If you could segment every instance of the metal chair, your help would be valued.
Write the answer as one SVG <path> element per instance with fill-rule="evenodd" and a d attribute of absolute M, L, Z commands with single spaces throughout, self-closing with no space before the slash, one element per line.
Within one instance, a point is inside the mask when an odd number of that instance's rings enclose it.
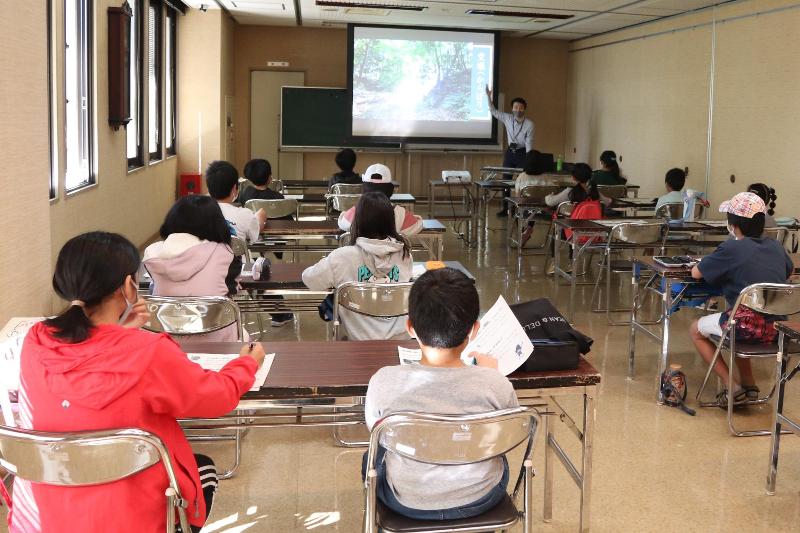
<path fill-rule="evenodd" d="M 522 235 L 526 228 L 534 221 L 536 216 L 540 216 L 544 211 L 546 196 L 560 192 L 564 187 L 550 185 L 530 185 L 523 188 L 520 192 L 520 196 L 534 202 L 541 203 L 540 207 L 521 208 L 516 210 L 513 214 L 512 226 L 516 224 L 517 231 L 516 240 L 517 246 L 521 248 L 522 239 Z M 543 249 L 547 243 L 546 237 L 543 242 L 537 245 L 531 246 L 531 248 Z M 552 219 L 548 228 L 547 235 L 552 229 Z"/>
<path fill-rule="evenodd" d="M 355 206 L 358 202 L 362 194 L 325 194 L 326 202 L 326 215 L 330 216 L 336 212 L 344 212 Z"/>
<path fill-rule="evenodd" d="M 189 336 L 210 333 L 235 324 L 238 342 L 243 340 L 243 325 L 239 308 L 233 300 L 225 297 L 181 297 L 145 296 L 144 298 L 151 318 L 142 328 L 150 331 L 167 333 L 173 336 Z M 235 441 L 234 463 L 231 468 L 219 474 L 219 479 L 227 479 L 233 476 L 240 463 L 241 453 L 241 440 L 244 430 L 237 429 L 234 434 L 219 435 L 202 433 L 190 436 L 188 440 L 203 441 Z"/>
<path fill-rule="evenodd" d="M 658 208 L 655 213 L 655 218 L 660 218 L 670 220 L 678 220 L 683 219 L 684 205 L 682 202 L 676 202 L 674 203 L 667 203 Z M 705 208 L 701 203 L 697 202 L 695 205 L 694 219 L 696 220 L 701 219 Z"/>
<path fill-rule="evenodd" d="M 41 432 L 0 426 L 0 462 L 14 472 L 20 479 L 39 484 L 64 487 L 74 487 L 107 484 L 129 477 L 159 463 L 163 464 L 167 476 L 168 486 L 165 491 L 166 503 L 166 532 L 172 533 L 176 531 L 175 516 L 176 510 L 183 533 L 191 531 L 185 510 L 187 502 L 183 499 L 169 452 L 160 438 L 152 433 L 132 428 L 101 431 L 66 433 Z"/>
<path fill-rule="evenodd" d="M 280 193 L 284 193 L 283 192 L 284 187 L 283 180 L 278 178 L 279 179 L 272 179 L 269 183 L 267 187 L 270 189 Z"/>
<path fill-rule="evenodd" d="M 342 194 L 362 194 L 364 185 L 360 184 L 336 183 L 331 186 L 329 190 L 329 194 L 333 194 L 337 195 Z"/>
<path fill-rule="evenodd" d="M 341 234 L 338 238 L 339 247 L 347 246 L 351 244 L 352 244 L 352 236 L 350 232 L 349 231 Z"/>
<path fill-rule="evenodd" d="M 235 237 L 231 237 L 231 249 L 235 257 L 248 256 L 248 249 L 247 242 L 241 238 Z"/>
<path fill-rule="evenodd" d="M 240 310 L 234 301 L 225 297 L 189 297 L 144 296 L 150 318 L 143 328 L 149 331 L 167 333 L 171 335 L 184 336 L 204 334 L 220 330 L 236 323 L 237 340 L 242 341 L 243 337 L 242 323 Z"/>
<path fill-rule="evenodd" d="M 483 414 L 452 416 L 405 412 L 392 414 L 379 421 L 371 431 L 365 481 L 365 514 L 363 532 L 368 533 L 383 531 L 389 533 L 421 533 L 468 532 L 506 530 L 521 521 L 525 533 L 532 532 L 532 483 L 534 472 L 532 460 L 533 446 L 541 420 L 538 414 L 522 406 Z M 414 520 L 397 514 L 385 507 L 377 498 L 377 457 L 379 446 L 407 461 L 414 461 L 433 465 L 452 466 L 471 464 L 502 456 L 527 442 L 520 471 L 511 496 L 507 495 L 496 507 L 478 516 L 459 520 L 433 521 Z M 521 512 L 514 503 L 521 493 L 523 499 Z"/>
<path fill-rule="evenodd" d="M 240 177 L 238 181 L 238 185 L 239 191 L 240 193 L 248 188 L 253 187 L 254 185 L 251 181 L 246 178 L 242 177 Z"/>
<path fill-rule="evenodd" d="M 571 215 L 573 210 L 577 203 L 568 201 L 560 203 L 556 208 L 555 218 L 569 218 Z M 554 236 L 553 233 L 554 223 L 551 222 L 547 235 L 545 243 L 545 248 L 549 251 L 552 245 Z M 545 256 L 545 261 L 543 269 L 546 271 L 549 265 L 551 258 L 551 254 L 547 253 Z M 518 263 L 518 273 L 521 268 L 521 259 Z"/>
<path fill-rule="evenodd" d="M 403 316 L 408 314 L 408 300 L 410 289 L 413 284 L 409 282 L 399 283 L 380 283 L 346 282 L 338 286 L 334 294 L 333 319 L 334 339 L 340 340 L 341 324 L 341 308 L 352 313 L 379 318 L 391 318 Z"/>
<path fill-rule="evenodd" d="M 764 236 L 775 239 L 783 245 L 784 245 L 789 233 L 788 228 L 784 227 L 776 226 L 778 227 L 770 227 L 764 229 Z"/>
<path fill-rule="evenodd" d="M 649 244 L 657 245 L 663 249 L 668 229 L 660 222 L 645 223 L 637 222 L 626 222 L 614 226 L 609 234 L 600 264 L 601 268 L 597 276 L 592 296 L 592 305 L 597 300 L 597 305 L 591 309 L 595 312 L 606 312 L 608 325 L 629 325 L 630 321 L 620 322 L 612 321 L 611 312 L 630 312 L 630 308 L 611 308 L 611 274 L 633 273 L 633 264 L 629 259 L 613 260 L 611 255 L 617 251 L 634 248 Z M 598 297 L 600 280 L 604 275 L 606 280 L 605 308 L 602 308 Z"/>
<path fill-rule="evenodd" d="M 723 333 L 721 337 L 712 336 L 711 340 L 717 344 L 717 348 L 696 396 L 700 406 L 704 407 L 717 406 L 717 402 L 703 402 L 701 398 L 715 365 L 723 350 L 730 354 L 728 386 L 728 391 L 733 391 L 735 358 L 750 359 L 771 359 L 780 363 L 780 351 L 777 343 L 749 343 L 736 340 L 730 332 L 735 331 L 736 325 L 735 315 L 741 306 L 762 314 L 782 316 L 800 314 L 800 285 L 788 284 L 758 283 L 743 288 L 732 309 L 727 323 L 722 329 Z M 736 429 L 733 420 L 734 396 L 728 393 L 727 420 L 730 433 L 735 436 L 771 435 L 771 429 L 740 431 Z M 775 390 L 775 383 L 772 390 L 764 397 L 753 400 L 746 400 L 745 405 L 762 404 L 769 401 Z M 792 343 L 792 353 L 800 353 L 800 348 L 796 343 Z"/>
<path fill-rule="evenodd" d="M 256 213 L 259 209 L 263 209 L 268 219 L 282 218 L 288 216 L 292 216 L 297 217 L 299 203 L 296 199 L 285 199 L 252 199 L 247 201 L 244 206 Z"/>
<path fill-rule="evenodd" d="M 626 185 L 598 185 L 597 189 L 601 195 L 612 199 L 625 198 L 627 194 L 627 189 Z"/>

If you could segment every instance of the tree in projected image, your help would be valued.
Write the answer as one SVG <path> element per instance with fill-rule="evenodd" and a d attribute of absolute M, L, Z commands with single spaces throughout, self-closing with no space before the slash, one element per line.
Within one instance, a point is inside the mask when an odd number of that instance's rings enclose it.
<path fill-rule="evenodd" d="M 353 113 L 356 118 L 392 118 L 408 120 L 456 120 L 469 119 L 470 78 L 470 43 L 455 42 L 382 40 L 359 39 L 354 42 L 353 81 L 354 98 Z"/>

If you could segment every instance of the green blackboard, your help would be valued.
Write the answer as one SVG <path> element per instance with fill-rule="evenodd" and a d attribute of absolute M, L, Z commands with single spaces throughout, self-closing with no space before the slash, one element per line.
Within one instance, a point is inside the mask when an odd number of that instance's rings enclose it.
<path fill-rule="evenodd" d="M 351 120 L 349 109 L 349 96 L 346 88 L 283 87 L 281 105 L 281 147 L 322 147 L 326 148 L 349 147 L 368 147 L 399 148 L 399 143 L 366 143 L 362 141 L 354 143 L 349 140 Z"/>

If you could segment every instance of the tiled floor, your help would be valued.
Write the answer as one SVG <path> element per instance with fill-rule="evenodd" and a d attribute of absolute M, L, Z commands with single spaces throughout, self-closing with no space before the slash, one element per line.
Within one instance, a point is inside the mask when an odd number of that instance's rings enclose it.
<path fill-rule="evenodd" d="M 605 317 L 587 312 L 591 290 L 579 289 L 575 325 L 596 340 L 589 359 L 602 373 L 597 409 L 590 527 L 597 532 L 638 531 L 797 531 L 800 527 L 800 446 L 795 436 L 784 436 L 776 496 L 765 495 L 769 437 L 735 438 L 728 435 L 722 411 L 715 408 L 698 410 L 696 417 L 654 403 L 657 345 L 644 339 L 638 341 L 636 379 L 626 380 L 629 328 L 606 326 Z M 307 530 L 351 532 L 360 531 L 363 500 L 359 470 L 362 451 L 334 447 L 328 430 L 299 428 L 252 431 L 244 441 L 242 466 L 234 478 L 221 483 L 214 508 L 204 532 L 290 532 Z M 522 280 L 516 281 L 515 256 L 506 252 L 503 222 L 492 220 L 488 249 L 468 249 L 450 235 L 445 242 L 445 258 L 461 261 L 476 276 L 484 310 L 502 293 L 511 303 L 547 296 L 563 307 L 567 291 L 562 288 L 555 296 L 552 279 L 542 275 L 542 256 L 525 258 Z M 554 517 L 551 523 L 541 522 L 542 476 L 534 480 L 535 532 L 570 532 L 577 530 L 577 489 L 560 465 L 555 465 Z M 671 361 L 682 363 L 688 376 L 691 403 L 705 369 L 697 360 L 685 330 L 697 312 L 683 309 L 674 321 Z M 316 316 L 305 315 L 294 325 L 268 331 L 266 340 L 323 339 L 326 332 Z M 742 412 L 743 424 L 754 427 L 769 424 L 769 407 Z M 224 465 L 230 451 L 224 444 L 197 446 Z M 794 382 L 788 387 L 789 413 L 799 413 L 800 392 Z M 762 364 L 759 375 L 763 390 L 769 380 L 768 365 Z M 541 475 L 543 442 L 539 439 L 535 463 Z M 568 443 L 574 442 L 563 428 L 556 428 Z M 579 406 L 574 402 L 566 404 L 577 414 Z M 628 282 L 615 284 L 626 291 Z M 577 444 L 566 448 L 576 454 Z"/>

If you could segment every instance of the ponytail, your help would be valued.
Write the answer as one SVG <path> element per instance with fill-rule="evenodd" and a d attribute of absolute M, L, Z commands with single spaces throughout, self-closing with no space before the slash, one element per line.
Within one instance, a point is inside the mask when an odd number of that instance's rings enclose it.
<path fill-rule="evenodd" d="M 55 291 L 60 297 L 70 302 L 69 307 L 56 317 L 43 321 L 49 327 L 53 336 L 71 343 L 82 342 L 89 337 L 93 325 L 86 312 L 86 308 L 91 308 L 98 305 L 121 286 L 129 275 L 135 278 L 140 262 L 138 251 L 132 243 L 120 235 L 106 232 L 89 232 L 70 239 L 59 252 L 52 283 Z"/>
<path fill-rule="evenodd" d="M 777 197 L 775 189 L 763 183 L 755 183 L 748 186 L 747 192 L 751 192 L 757 194 L 764 202 L 768 209 L 767 212 L 770 216 L 774 215 Z"/>
<path fill-rule="evenodd" d="M 600 194 L 597 185 L 594 181 L 590 181 L 589 183 L 589 187 L 588 196 L 591 200 L 598 201 L 600 198 Z"/>

